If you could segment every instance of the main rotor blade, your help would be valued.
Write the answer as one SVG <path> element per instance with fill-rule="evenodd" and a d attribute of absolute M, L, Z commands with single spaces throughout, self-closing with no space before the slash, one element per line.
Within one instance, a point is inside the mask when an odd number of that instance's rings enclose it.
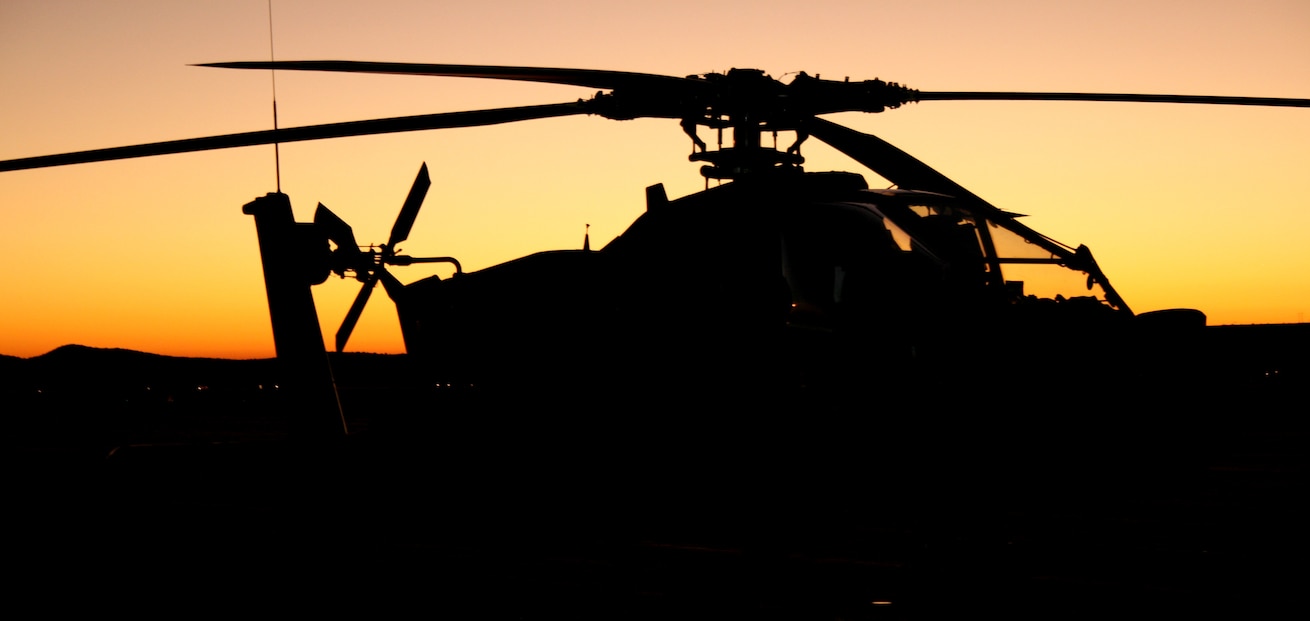
<path fill-rule="evenodd" d="M 391 232 L 386 251 L 391 254 L 395 253 L 397 244 L 407 239 L 421 207 L 426 194 L 431 184 L 426 163 L 423 163 L 409 192 Z"/>
<path fill-rule="evenodd" d="M 814 116 L 805 124 L 810 135 L 828 144 L 901 188 L 927 191 L 950 195 L 958 199 L 991 209 L 997 209 L 933 168 L 880 138 Z"/>
<path fill-rule="evenodd" d="M 653 74 L 613 71 L 580 69 L 414 63 L 319 60 L 315 61 L 262 61 L 205 63 L 196 66 L 223 68 L 267 70 L 287 70 L 458 77 L 462 77 L 561 84 L 602 89 L 637 88 L 699 88 L 705 86 L 701 80 Z"/>
<path fill-rule="evenodd" d="M 966 91 L 948 92 L 920 92 L 914 96 L 918 101 L 979 100 L 1042 101 L 1132 102 L 1236 105 L 1290 107 L 1310 107 L 1310 99 L 1258 97 L 1244 97 L 1101 93 L 1035 92 L 970 92 Z"/>
<path fill-rule="evenodd" d="M 590 113 L 589 108 L 583 101 L 566 103 L 432 114 L 327 124 L 213 136 L 0 161 L 0 172 L 153 156 L 241 147 L 345 137 L 491 125 L 519 121 Z"/>
<path fill-rule="evenodd" d="M 1028 241 L 1046 249 L 1056 256 L 1068 255 L 1067 247 L 1018 223 L 1011 217 L 998 218 L 1003 212 L 939 172 L 894 146 L 872 135 L 859 132 L 835 123 L 815 117 L 810 119 L 806 126 L 812 136 L 826 143 L 872 170 L 903 189 L 925 190 L 949 195 L 981 213 L 994 212 L 991 216 L 994 221 L 1019 234 Z M 1097 277 L 1109 301 L 1122 308 L 1128 308 L 1109 282 L 1097 269 Z"/>
<path fill-rule="evenodd" d="M 335 337 L 336 352 L 342 352 L 362 313 L 383 268 L 379 267 L 368 278 L 354 300 Z"/>

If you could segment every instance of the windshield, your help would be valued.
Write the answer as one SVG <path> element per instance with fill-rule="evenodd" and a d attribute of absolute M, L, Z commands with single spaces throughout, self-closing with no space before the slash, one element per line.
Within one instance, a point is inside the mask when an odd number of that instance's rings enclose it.
<path fill-rule="evenodd" d="M 1011 301 L 1093 299 L 1110 307 L 1124 308 L 1114 291 L 1104 288 L 1105 279 L 1086 248 L 1076 249 L 1046 237 L 1018 223 L 1012 215 L 998 210 L 983 217 L 970 210 L 954 205 L 948 197 L 925 197 L 911 192 L 878 199 L 880 209 L 938 256 L 949 262 L 969 279 L 981 286 L 1002 289 Z M 885 198 L 896 198 L 904 200 L 889 201 Z"/>

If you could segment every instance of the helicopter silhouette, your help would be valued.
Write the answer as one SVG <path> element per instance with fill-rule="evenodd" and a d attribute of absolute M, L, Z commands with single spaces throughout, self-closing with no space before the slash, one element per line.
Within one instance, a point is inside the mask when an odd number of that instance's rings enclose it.
<path fill-rule="evenodd" d="M 593 70 L 323 61 L 219 64 L 229 68 L 391 73 L 551 82 L 601 90 L 590 98 L 563 103 L 280 129 L 4 161 L 2 171 L 325 138 L 486 125 L 581 114 L 617 119 L 656 117 L 679 122 L 710 189 L 673 199 L 657 184 L 646 189 L 647 211 L 605 246 L 546 251 L 466 273 L 457 257 L 410 257 L 403 252 L 432 179 L 422 165 L 384 244 L 362 245 L 350 225 L 321 204 L 310 222 L 295 222 L 287 195 L 273 192 L 243 206 L 256 224 L 275 343 L 293 413 L 305 435 L 335 437 L 348 432 L 311 290 L 333 276 L 354 277 L 361 286 L 333 344 L 341 352 L 379 283 L 394 303 L 416 377 L 415 417 L 439 413 L 440 423 L 400 425 L 395 441 L 344 456 L 302 445 L 220 455 L 198 467 L 182 457 L 127 450 L 117 453 L 118 480 L 146 509 L 127 510 L 122 522 L 143 533 L 152 498 L 233 479 L 273 498 L 295 490 L 297 524 L 340 523 L 409 532 L 493 533 L 513 541 L 629 540 L 624 524 L 654 541 L 678 540 L 681 527 L 709 540 L 788 541 L 844 529 L 892 503 L 950 517 L 972 503 L 1006 506 L 1052 493 L 1088 447 L 1100 452 L 1078 468 L 1100 467 L 1103 442 L 1125 428 L 1104 422 L 1121 399 L 1143 384 L 1167 384 L 1158 396 L 1207 379 L 1193 345 L 1206 320 L 1198 310 L 1178 309 L 1138 313 L 1119 295 L 1088 249 L 1051 240 L 888 142 L 819 118 L 837 111 L 885 112 L 915 101 L 970 99 L 1129 101 L 1310 107 L 1310 100 L 1127 94 L 922 92 L 879 80 L 840 83 L 800 74 L 787 84 L 750 69 L 687 78 Z M 1060 408 L 1073 430 L 1032 441 L 1016 427 L 1055 399 L 1088 395 L 1101 430 Z M 896 186 L 873 189 L 860 173 L 805 171 L 806 141 L 825 142 Z M 391 272 L 425 261 L 450 264 L 455 274 L 403 283 Z M 697 578 L 717 591 L 735 576 L 712 563 L 697 568 Z M 305 462 L 329 464 L 308 486 L 298 475 Z M 985 402 L 1002 405 L 1008 417 L 972 416 Z M 767 147 L 764 135 L 794 132 L 793 144 Z M 931 433 L 896 428 L 912 412 Z M 355 549 L 356 567 L 378 567 L 374 554 Z M 199 522 L 224 533 L 235 520 L 209 517 Z M 305 552 L 341 546 L 310 536 Z M 138 553 L 133 542 L 109 550 Z M 1140 437 L 1143 422 L 1124 416 Z M 156 535 L 162 549 L 175 539 Z"/>
<path fill-rule="evenodd" d="M 333 274 L 355 276 L 363 285 L 336 335 L 336 350 L 342 350 L 378 282 L 396 304 L 406 348 L 435 385 L 524 396 L 554 390 L 685 396 L 679 387 L 730 386 L 732 394 L 813 394 L 816 389 L 846 391 L 874 376 L 887 384 L 947 377 L 987 383 L 1003 372 L 1036 373 L 1049 380 L 1052 368 L 1031 355 L 1034 346 L 1050 339 L 1076 337 L 1097 343 L 1076 370 L 1120 377 L 1142 373 L 1131 350 L 1145 335 L 1203 327 L 1205 315 L 1185 308 L 1136 315 L 1114 289 L 1086 246 L 1069 246 L 1046 237 L 888 142 L 820 118 L 841 111 L 885 112 L 913 102 L 961 100 L 1099 101 L 1310 107 L 1305 99 L 1092 93 L 923 92 L 880 80 L 832 81 L 800 73 L 786 84 L 752 68 L 683 77 L 602 70 L 337 61 L 207 63 L 219 68 L 445 76 L 552 83 L 597 89 L 595 96 L 570 102 L 285 128 L 3 161 L 0 171 L 329 138 L 476 126 L 585 114 L 613 119 L 662 118 L 678 121 L 706 180 L 727 184 L 671 201 L 659 185 L 647 188 L 647 212 L 604 248 L 543 252 L 467 274 L 454 257 L 415 258 L 400 254 L 431 182 L 423 166 L 386 243 L 362 250 L 349 225 L 320 204 L 312 223 L 294 223 L 286 195 L 271 194 L 246 206 L 258 229 L 277 353 L 324 408 L 332 408 L 331 376 L 310 288 Z M 824 142 L 894 184 L 895 189 L 872 189 L 857 173 L 807 173 L 802 149 L 809 138 Z M 387 269 L 419 262 L 450 262 L 456 274 L 402 285 Z M 765 145 L 764 135 L 791 131 L 796 140 L 784 149 Z M 700 127 L 718 134 L 716 149 L 699 136 Z M 1051 279 L 1083 286 L 1055 291 Z"/>

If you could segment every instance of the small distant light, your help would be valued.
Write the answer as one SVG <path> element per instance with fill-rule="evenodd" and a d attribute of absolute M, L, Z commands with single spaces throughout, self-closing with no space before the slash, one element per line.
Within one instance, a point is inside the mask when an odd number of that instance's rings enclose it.
<path fill-rule="evenodd" d="M 875 606 L 888 606 L 892 605 L 892 601 L 882 600 L 875 600 L 870 603 Z"/>

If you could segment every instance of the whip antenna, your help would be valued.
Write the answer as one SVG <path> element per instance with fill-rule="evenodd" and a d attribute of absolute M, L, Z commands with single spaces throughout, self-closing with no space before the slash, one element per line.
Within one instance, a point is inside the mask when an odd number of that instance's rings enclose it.
<path fill-rule="evenodd" d="M 278 119 L 276 97 L 276 69 L 270 68 L 272 96 L 273 129 L 275 137 L 278 129 Z M 268 0 L 267 4 L 268 8 L 270 63 L 275 63 L 273 31 L 274 33 L 273 22 L 272 0 Z M 273 144 L 275 149 L 275 170 L 277 193 L 281 193 L 280 178 L 280 146 L 279 142 L 275 140 Z"/>

